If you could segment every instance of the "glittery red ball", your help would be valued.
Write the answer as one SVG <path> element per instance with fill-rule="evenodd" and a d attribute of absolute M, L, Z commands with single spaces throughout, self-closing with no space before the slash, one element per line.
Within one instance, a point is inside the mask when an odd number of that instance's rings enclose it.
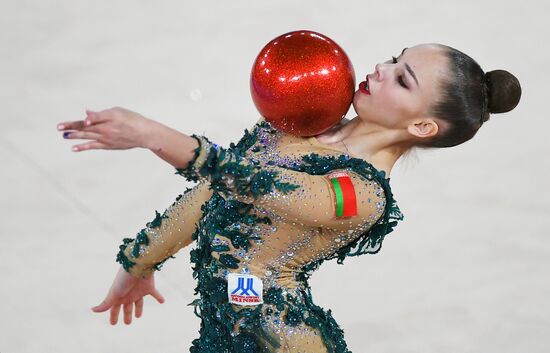
<path fill-rule="evenodd" d="M 251 72 L 250 87 L 254 103 L 260 114 L 276 128 L 293 135 L 306 137 L 320 134 L 336 124 L 345 116 L 352 102 L 355 88 L 355 76 L 352 64 L 345 52 L 334 41 L 322 34 L 305 29 L 284 34 L 270 41 L 261 51 L 255 61 Z"/>

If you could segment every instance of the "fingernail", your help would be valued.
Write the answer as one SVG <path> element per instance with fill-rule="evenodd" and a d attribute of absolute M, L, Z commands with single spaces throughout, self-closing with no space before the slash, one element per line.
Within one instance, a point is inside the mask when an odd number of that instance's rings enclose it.
<path fill-rule="evenodd" d="M 78 149 L 78 147 L 73 147 L 72 149 L 73 151 L 77 151 Z"/>
<path fill-rule="evenodd" d="M 58 130 L 60 130 L 64 129 L 64 125 L 62 124 L 61 124 L 57 126 Z"/>
<path fill-rule="evenodd" d="M 85 123 L 86 126 L 88 126 L 92 123 L 88 120 L 86 120 Z"/>
<path fill-rule="evenodd" d="M 64 132 L 63 134 L 63 138 L 66 138 L 64 139 L 68 138 L 68 137 L 70 133 L 71 132 Z"/>

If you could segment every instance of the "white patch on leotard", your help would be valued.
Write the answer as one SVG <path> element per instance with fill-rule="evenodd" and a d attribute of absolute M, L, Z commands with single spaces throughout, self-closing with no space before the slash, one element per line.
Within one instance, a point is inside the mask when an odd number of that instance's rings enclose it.
<path fill-rule="evenodd" d="M 261 279 L 251 274 L 246 274 L 227 272 L 228 292 L 228 298 L 230 303 L 238 305 L 257 305 L 263 303 L 263 283 Z"/>

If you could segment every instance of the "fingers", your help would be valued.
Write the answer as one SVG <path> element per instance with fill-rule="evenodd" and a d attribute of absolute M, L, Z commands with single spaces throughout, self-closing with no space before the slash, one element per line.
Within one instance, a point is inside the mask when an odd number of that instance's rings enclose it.
<path fill-rule="evenodd" d="M 122 305 L 124 318 L 124 323 L 128 325 L 132 323 L 132 312 L 135 304 L 135 317 L 140 318 L 143 313 L 143 307 L 144 301 L 142 297 L 134 302 L 136 303 L 130 302 L 121 304 L 117 304 L 111 305 L 104 301 L 99 305 L 91 309 L 95 312 L 101 312 L 105 311 L 111 307 L 110 316 L 110 324 L 115 326 L 118 322 L 118 319 Z M 155 294 L 151 293 L 161 304 L 165 301 L 163 296 L 159 292 L 155 290 Z"/>
<path fill-rule="evenodd" d="M 76 131 L 67 131 L 63 132 L 63 138 L 68 139 L 82 139 L 97 140 L 95 141 L 91 141 L 79 145 L 73 146 L 72 151 L 79 151 L 93 149 L 104 149 L 108 146 L 98 141 L 96 141 L 103 137 L 103 132 L 100 127 L 92 126 L 85 126 L 84 121 L 80 120 L 81 121 L 77 121 L 61 123 L 57 126 L 59 130 L 78 130 Z"/>
<path fill-rule="evenodd" d="M 161 304 L 165 302 L 165 300 L 164 298 L 159 291 L 155 288 L 153 288 L 152 292 L 150 294 Z"/>
<path fill-rule="evenodd" d="M 67 131 L 63 133 L 63 137 L 67 139 L 90 139 L 97 140 L 102 137 L 102 135 L 98 133 L 89 131 Z"/>
<path fill-rule="evenodd" d="M 125 324 L 129 325 L 131 323 L 132 319 L 133 302 L 128 302 L 130 303 L 125 303 L 123 304 L 124 316 L 124 320 Z"/>
<path fill-rule="evenodd" d="M 86 109 L 86 114 L 87 116 L 85 120 L 68 121 L 62 122 L 57 125 L 57 129 L 61 131 L 66 130 L 80 130 L 86 127 L 88 127 L 101 122 L 108 120 L 108 115 L 107 111 L 113 110 L 114 108 L 99 112 L 97 112 Z"/>
<path fill-rule="evenodd" d="M 110 317 L 110 322 L 112 325 L 116 325 L 118 320 L 118 317 L 120 312 L 121 304 L 116 304 L 111 308 Z"/>
<path fill-rule="evenodd" d="M 142 316 L 143 310 L 143 298 L 139 298 L 135 303 L 135 316 L 136 318 L 140 318 Z"/>
<path fill-rule="evenodd" d="M 101 112 L 97 112 L 86 109 L 87 118 L 85 120 L 84 124 L 85 126 L 89 126 L 103 122 L 108 120 L 110 116 L 110 113 L 116 108 L 112 108 Z"/>
<path fill-rule="evenodd" d="M 78 145 L 73 146 L 72 150 L 75 151 L 80 151 L 96 149 L 108 149 L 108 145 L 102 143 L 97 141 L 91 141 L 93 142 L 89 142 Z"/>
<path fill-rule="evenodd" d="M 62 122 L 57 125 L 57 129 L 61 131 L 66 130 L 79 130 L 85 127 L 84 121 L 82 120 L 78 120 L 76 121 L 70 121 Z"/>
<path fill-rule="evenodd" d="M 112 305 L 107 299 L 105 300 L 103 300 L 101 304 L 98 305 L 91 308 L 93 312 L 103 312 L 109 309 Z"/>

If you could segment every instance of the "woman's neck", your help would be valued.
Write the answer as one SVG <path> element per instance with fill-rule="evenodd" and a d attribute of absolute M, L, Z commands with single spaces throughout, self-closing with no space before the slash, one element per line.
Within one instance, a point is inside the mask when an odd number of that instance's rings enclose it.
<path fill-rule="evenodd" d="M 352 156 L 366 160 L 370 163 L 377 169 L 385 172 L 387 178 L 389 177 L 392 167 L 405 150 L 395 143 L 403 138 L 403 131 L 399 130 L 392 130 L 373 123 L 363 121 L 357 116 L 350 120 L 345 119 L 331 130 L 316 137 L 319 142 L 348 153 Z"/>

